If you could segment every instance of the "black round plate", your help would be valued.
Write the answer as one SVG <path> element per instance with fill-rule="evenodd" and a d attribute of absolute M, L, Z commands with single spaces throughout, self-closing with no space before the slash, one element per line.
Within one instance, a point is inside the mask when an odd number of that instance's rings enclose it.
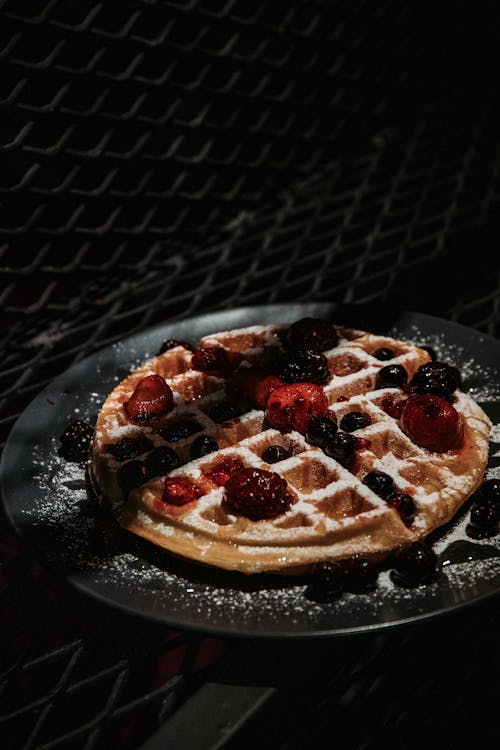
<path fill-rule="evenodd" d="M 392 334 L 437 349 L 439 356 L 461 368 L 467 389 L 490 415 L 494 425 L 500 421 L 500 342 L 470 329 L 419 313 L 379 311 L 375 320 L 373 310 L 339 308 L 328 304 L 294 304 L 243 308 L 204 315 L 155 327 L 108 347 L 72 367 L 49 386 L 30 404 L 14 427 L 3 454 L 1 473 L 4 506 L 16 529 L 42 552 L 46 561 L 63 570 L 73 585 L 90 595 L 122 609 L 175 626 L 217 634 L 272 637 L 313 637 L 373 630 L 435 616 L 498 593 L 500 589 L 499 537 L 474 543 L 464 534 L 469 509 L 465 507 L 455 522 L 435 535 L 434 546 L 445 566 L 437 582 L 408 590 L 392 584 L 388 570 L 381 572 L 376 590 L 368 594 L 345 593 L 336 603 L 310 602 L 305 593 L 307 580 L 263 575 L 249 577 L 180 561 L 135 537 L 119 548 L 96 545 L 101 520 L 97 504 L 90 491 L 81 466 L 67 462 L 59 454 L 59 436 L 68 423 L 78 418 L 93 422 L 108 393 L 127 372 L 156 351 L 165 338 L 195 341 L 208 333 L 255 324 L 287 323 L 308 315 L 328 318 L 375 332 Z M 489 476 L 500 475 L 499 447 L 492 442 Z M 494 428 L 491 439 L 497 439 L 498 428 Z"/>

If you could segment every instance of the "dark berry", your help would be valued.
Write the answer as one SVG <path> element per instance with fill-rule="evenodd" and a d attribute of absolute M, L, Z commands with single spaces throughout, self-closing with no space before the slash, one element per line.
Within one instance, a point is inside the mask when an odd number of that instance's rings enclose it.
<path fill-rule="evenodd" d="M 192 441 L 190 448 L 190 455 L 192 459 L 196 459 L 218 450 L 218 444 L 215 439 L 207 435 L 200 435 Z"/>
<path fill-rule="evenodd" d="M 416 506 L 414 500 L 408 493 L 400 492 L 395 492 L 390 494 L 386 501 L 387 501 L 388 505 L 397 510 L 404 524 L 410 526 L 415 518 L 416 510 Z"/>
<path fill-rule="evenodd" d="M 338 429 L 336 421 L 334 419 L 326 417 L 312 417 L 309 421 L 308 428 L 306 434 L 306 440 L 312 445 L 323 448 L 328 440 L 334 436 Z"/>
<path fill-rule="evenodd" d="M 129 419 L 138 424 L 148 424 L 154 422 L 173 408 L 173 393 L 163 377 L 155 374 L 142 378 L 137 384 L 133 393 L 128 402 L 124 402 L 124 408 Z"/>
<path fill-rule="evenodd" d="M 387 361 L 392 359 L 396 356 L 393 350 L 385 347 L 382 347 L 374 351 L 372 356 L 381 361 Z"/>
<path fill-rule="evenodd" d="M 446 363 L 436 362 L 429 362 L 420 366 L 415 374 L 409 384 L 411 392 L 426 395 L 430 394 L 445 397 L 451 395 L 455 390 L 461 386 L 461 376 L 457 368 Z"/>
<path fill-rule="evenodd" d="M 378 577 L 378 570 L 376 566 L 368 561 L 366 558 L 360 555 L 356 555 L 352 558 L 345 561 L 343 565 L 344 571 L 344 588 L 353 593 L 369 593 L 375 589 Z"/>
<path fill-rule="evenodd" d="M 310 583 L 307 588 L 305 593 L 307 598 L 319 602 L 327 602 L 334 601 L 340 597 L 343 591 L 344 579 L 344 571 L 343 567 L 340 563 L 327 561 L 323 561 L 316 564 L 313 569 Z"/>
<path fill-rule="evenodd" d="M 118 461 L 123 461 L 128 460 L 148 451 L 152 446 L 151 442 L 146 438 L 142 436 L 136 438 L 130 438 L 126 437 L 113 444 L 107 444 L 105 447 L 108 452 Z"/>
<path fill-rule="evenodd" d="M 470 522 L 472 526 L 480 530 L 494 530 L 498 529 L 499 513 L 496 506 L 492 503 L 481 505 L 475 505 L 471 508 L 470 517 Z"/>
<path fill-rule="evenodd" d="M 382 498 L 386 498 L 394 491 L 394 480 L 387 474 L 380 471 L 371 471 L 365 475 L 363 482 L 369 489 Z"/>
<path fill-rule="evenodd" d="M 117 480 L 121 488 L 126 492 L 127 492 L 145 483 L 150 478 L 148 470 L 144 461 L 134 460 L 124 464 L 118 469 L 117 476 Z"/>
<path fill-rule="evenodd" d="M 335 325 L 329 321 L 308 317 L 295 322 L 290 327 L 287 332 L 286 339 L 287 346 L 292 349 L 304 349 L 317 352 L 320 352 L 331 349 L 338 344 L 338 335 Z"/>
<path fill-rule="evenodd" d="M 188 479 L 183 477 L 166 477 L 165 479 L 162 497 L 162 502 L 177 506 L 182 506 L 195 501 L 202 495 L 202 491 L 192 482 Z"/>
<path fill-rule="evenodd" d="M 295 500 L 289 491 L 286 480 L 275 473 L 260 469 L 247 467 L 232 475 L 225 485 L 225 499 L 234 511 L 254 521 L 273 518 L 286 512 Z"/>
<path fill-rule="evenodd" d="M 372 423 L 370 418 L 364 412 L 355 411 L 344 414 L 340 422 L 340 429 L 349 433 L 368 426 Z"/>
<path fill-rule="evenodd" d="M 427 352 L 429 355 L 432 361 L 438 360 L 437 359 L 437 354 L 434 348 L 430 346 L 426 345 L 422 345 L 418 347 Z"/>
<path fill-rule="evenodd" d="M 408 377 L 407 372 L 403 366 L 398 364 L 388 365 L 379 370 L 376 376 L 376 388 L 387 388 L 402 387 L 407 383 Z"/>
<path fill-rule="evenodd" d="M 237 417 L 241 411 L 234 404 L 227 402 L 220 402 L 212 406 L 208 412 L 208 416 L 216 423 L 221 423 Z"/>
<path fill-rule="evenodd" d="M 271 445 L 266 448 L 263 452 L 261 457 L 266 463 L 273 464 L 288 459 L 292 455 L 291 451 L 279 445 Z"/>
<path fill-rule="evenodd" d="M 156 356 L 158 356 L 176 347 L 181 347 L 188 350 L 192 352 L 194 351 L 193 345 L 188 342 L 171 339 L 167 339 L 169 340 L 164 341 L 161 346 Z"/>
<path fill-rule="evenodd" d="M 197 420 L 192 417 L 188 417 L 183 420 L 171 423 L 158 431 L 166 442 L 176 442 L 186 438 L 202 430 L 202 425 Z"/>
<path fill-rule="evenodd" d="M 220 486 L 224 486 L 231 476 L 243 469 L 243 463 L 237 458 L 225 455 L 227 456 L 221 456 L 212 463 L 208 471 L 204 474 L 217 485 Z"/>
<path fill-rule="evenodd" d="M 324 447 L 324 452 L 343 466 L 348 468 L 353 461 L 357 446 L 357 441 L 355 437 L 345 432 L 338 432 L 327 441 Z"/>
<path fill-rule="evenodd" d="M 271 426 L 284 431 L 296 430 L 305 436 L 308 429 L 310 418 L 324 416 L 328 413 L 328 401 L 322 388 L 316 384 L 306 383 L 295 383 L 277 387 L 268 395 L 265 415 L 268 422 Z"/>
<path fill-rule="evenodd" d="M 493 478 L 484 481 L 480 488 L 480 495 L 488 501 L 494 502 L 497 507 L 500 507 L 500 479 Z"/>
<path fill-rule="evenodd" d="M 309 350 L 299 350 L 284 355 L 275 362 L 273 366 L 273 372 L 285 383 L 292 383 L 305 382 L 314 383 L 320 385 L 327 383 L 330 376 L 327 359 L 323 354 Z"/>
<path fill-rule="evenodd" d="M 159 446 L 150 452 L 145 461 L 148 472 L 151 477 L 160 476 L 166 474 L 179 466 L 179 459 L 174 450 L 166 446 Z"/>
<path fill-rule="evenodd" d="M 436 395 L 412 395 L 405 402 L 401 414 L 400 425 L 402 429 L 415 444 L 432 451 L 443 452 L 458 448 L 463 444 L 464 434 L 464 428 L 461 416 L 447 400 Z"/>
<path fill-rule="evenodd" d="M 416 541 L 401 549 L 395 554 L 393 563 L 394 569 L 391 574 L 392 580 L 396 583 L 403 586 L 416 586 L 435 580 L 438 574 L 438 558 L 432 549 L 423 542 Z"/>
<path fill-rule="evenodd" d="M 208 347 L 206 348 L 195 350 L 192 356 L 192 368 L 203 371 L 218 370 L 228 367 L 229 363 L 229 359 L 227 351 L 220 347 Z"/>
<path fill-rule="evenodd" d="M 76 462 L 84 461 L 87 459 L 90 445 L 94 432 L 94 428 L 86 422 L 81 420 L 76 420 L 67 426 L 60 437 L 61 447 L 61 454 L 68 460 Z"/>

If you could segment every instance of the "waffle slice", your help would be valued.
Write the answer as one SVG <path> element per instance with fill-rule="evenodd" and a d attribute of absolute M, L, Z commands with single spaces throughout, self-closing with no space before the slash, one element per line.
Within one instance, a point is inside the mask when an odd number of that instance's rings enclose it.
<path fill-rule="evenodd" d="M 180 345 L 144 363 L 116 387 L 101 408 L 91 449 L 90 472 L 101 501 L 115 512 L 121 526 L 180 556 L 217 567 L 249 573 L 268 572 L 303 573 L 320 560 L 343 560 L 359 554 L 373 560 L 381 559 L 396 547 L 424 537 L 449 520 L 480 484 L 487 462 L 490 420 L 469 396 L 457 391 L 454 405 L 465 427 L 462 448 L 439 453 L 419 447 L 401 430 L 398 419 L 388 413 L 387 403 L 402 396 L 399 388 L 376 388 L 376 373 L 387 364 L 402 364 L 410 378 L 429 357 L 428 352 L 404 342 L 338 326 L 339 343 L 325 354 L 331 376 L 323 389 L 339 422 L 347 412 L 360 411 L 369 416 L 371 424 L 354 432 L 360 443 L 353 464 L 346 468 L 307 441 L 298 431 L 283 432 L 268 426 L 263 408 L 252 408 L 241 401 L 239 416 L 220 423 L 213 419 L 214 405 L 228 401 L 227 384 L 219 371 L 203 372 L 192 368 L 192 353 Z M 226 503 L 225 490 L 212 477 L 230 461 L 276 473 L 286 480 L 293 502 L 288 510 L 271 519 L 251 520 Z M 167 474 L 171 478 L 188 479 L 196 488 L 199 496 L 181 507 L 162 501 L 165 476 L 157 476 L 127 493 L 120 486 L 116 474 L 124 462 L 115 459 L 108 447 L 124 438 L 144 438 L 145 451 L 133 460 L 145 460 L 149 450 L 166 444 L 177 452 L 181 465 Z M 239 368 L 270 362 L 282 350 L 283 326 L 255 326 L 206 336 L 199 347 L 223 347 Z M 174 394 L 174 407 L 151 427 L 131 423 L 124 407 L 141 378 L 154 374 L 164 377 Z M 364 475 L 375 470 L 391 475 L 398 490 L 410 493 L 417 509 L 412 525 L 405 524 L 398 512 L 363 483 Z M 216 439 L 220 450 L 191 461 L 190 445 L 201 433 Z M 261 458 L 266 448 L 280 444 L 291 456 L 271 465 Z M 170 435 L 164 428 L 189 423 L 191 435 L 169 442 L 161 435 Z M 391 349 L 395 358 L 383 362 L 372 355 L 383 346 Z"/>

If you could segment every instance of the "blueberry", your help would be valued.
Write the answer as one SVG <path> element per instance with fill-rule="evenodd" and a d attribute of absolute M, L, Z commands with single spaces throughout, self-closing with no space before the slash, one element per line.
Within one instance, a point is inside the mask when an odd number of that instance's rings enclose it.
<path fill-rule="evenodd" d="M 192 352 L 194 351 L 193 345 L 188 342 L 171 339 L 168 339 L 162 343 L 158 352 L 156 356 L 158 356 L 171 349 L 179 346 L 184 348 Z"/>
<path fill-rule="evenodd" d="M 393 350 L 386 347 L 382 347 L 373 352 L 372 356 L 381 361 L 387 361 L 392 359 L 396 356 Z"/>
<path fill-rule="evenodd" d="M 148 439 L 142 436 L 137 438 L 131 438 L 125 437 L 113 444 L 107 444 L 105 447 L 108 452 L 119 462 L 134 458 L 142 453 L 144 453 L 152 447 L 152 445 Z"/>
<path fill-rule="evenodd" d="M 360 555 L 356 555 L 344 563 L 344 588 L 353 593 L 369 593 L 375 589 L 378 577 L 378 570 L 376 566 L 368 561 L 366 558 Z"/>
<path fill-rule="evenodd" d="M 159 430 L 159 432 L 166 442 L 175 442 L 188 437 L 202 430 L 202 426 L 192 417 L 188 417 L 183 420 L 169 424 Z"/>
<path fill-rule="evenodd" d="M 338 429 L 335 420 L 325 417 L 311 417 L 309 421 L 306 436 L 306 440 L 312 445 L 322 447 L 326 444 L 326 442 L 334 436 Z"/>
<path fill-rule="evenodd" d="M 323 561 L 317 563 L 314 567 L 312 573 L 311 581 L 306 590 L 306 597 L 318 602 L 327 602 L 334 601 L 340 597 L 343 591 L 344 571 L 343 566 L 339 563 L 327 561 Z"/>
<path fill-rule="evenodd" d="M 345 413 L 340 422 L 340 427 L 343 431 L 351 433 L 357 430 L 371 425 L 371 419 L 364 413 L 357 411 Z"/>
<path fill-rule="evenodd" d="M 411 525 L 415 517 L 416 511 L 416 506 L 414 500 L 408 493 L 400 492 L 394 492 L 387 497 L 387 501 L 388 505 L 396 509 L 398 512 L 404 524 L 408 526 Z"/>
<path fill-rule="evenodd" d="M 437 353 L 433 347 L 426 345 L 420 345 L 419 348 L 427 352 L 431 358 L 432 362 L 433 361 L 437 360 Z"/>
<path fill-rule="evenodd" d="M 207 435 L 201 435 L 194 439 L 190 447 L 190 455 L 192 459 L 196 459 L 218 450 L 218 444 L 215 439 Z"/>
<path fill-rule="evenodd" d="M 387 474 L 380 471 L 371 471 L 364 476 L 363 483 L 377 495 L 383 498 L 387 498 L 394 490 L 394 480 Z"/>
<path fill-rule="evenodd" d="M 491 501 L 495 503 L 497 507 L 500 507 L 500 479 L 493 478 L 484 481 L 480 488 L 480 495 L 488 501 Z"/>
<path fill-rule="evenodd" d="M 499 515 L 496 505 L 491 502 L 486 502 L 488 503 L 473 506 L 470 513 L 470 522 L 472 526 L 480 530 L 494 530 L 498 527 Z"/>
<path fill-rule="evenodd" d="M 179 459 L 174 450 L 166 446 L 160 446 L 151 451 L 147 457 L 145 462 L 148 473 L 150 477 L 159 476 L 166 474 L 179 466 Z"/>
<path fill-rule="evenodd" d="M 345 432 L 339 432 L 329 438 L 324 447 L 324 451 L 328 457 L 329 456 L 345 467 L 348 467 L 351 463 L 355 454 L 357 446 L 357 441 L 355 437 Z"/>
<path fill-rule="evenodd" d="M 235 405 L 228 402 L 221 402 L 212 406 L 207 415 L 216 423 L 221 423 L 237 417 L 239 414 L 239 409 Z"/>
<path fill-rule="evenodd" d="M 376 377 L 376 388 L 385 388 L 402 387 L 407 383 L 408 377 L 407 372 L 403 366 L 398 364 L 388 365 L 379 370 Z"/>
<path fill-rule="evenodd" d="M 262 454 L 262 459 L 266 462 L 270 464 L 274 464 L 287 459 L 291 456 L 291 451 L 286 449 L 279 445 L 271 445 L 264 450 Z"/>
<path fill-rule="evenodd" d="M 396 583 L 403 586 L 417 586 L 421 584 L 428 583 L 436 579 L 439 571 L 437 557 L 433 550 L 423 542 L 416 541 L 406 547 L 399 550 L 394 557 L 394 568 L 391 574 L 392 580 Z"/>
<path fill-rule="evenodd" d="M 137 460 L 133 460 L 122 465 L 117 472 L 117 480 L 121 488 L 126 492 L 127 492 L 141 485 L 149 479 L 149 473 L 146 465 L 144 462 Z"/>

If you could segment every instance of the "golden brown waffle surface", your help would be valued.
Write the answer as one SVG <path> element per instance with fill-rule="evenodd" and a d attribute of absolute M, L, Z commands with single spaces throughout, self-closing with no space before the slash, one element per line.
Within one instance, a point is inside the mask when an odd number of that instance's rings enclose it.
<path fill-rule="evenodd" d="M 449 520 L 480 483 L 487 463 L 490 420 L 471 398 L 458 390 L 454 404 L 464 423 L 464 442 L 460 448 L 440 453 L 416 446 L 386 409 L 387 400 L 401 393 L 398 388 L 376 388 L 376 373 L 387 364 L 401 364 L 411 378 L 420 365 L 430 360 L 427 352 L 409 343 L 339 327 L 339 343 L 325 354 L 331 378 L 322 388 L 338 421 L 349 411 L 362 411 L 372 423 L 354 432 L 361 441 L 353 463 L 347 468 L 312 445 L 298 431 L 282 432 L 267 425 L 264 409 L 247 407 L 239 416 L 219 424 L 208 415 L 215 403 L 227 401 L 226 382 L 220 375 L 191 369 L 192 353 L 180 345 L 146 362 L 116 386 L 101 409 L 91 450 L 90 474 L 103 503 L 115 511 L 121 526 L 178 555 L 213 566 L 250 573 L 269 571 L 301 573 L 320 560 L 342 560 L 358 554 L 377 560 L 398 546 L 421 538 Z M 116 479 L 121 463 L 114 458 L 106 447 L 126 437 L 146 436 L 152 447 L 167 445 L 175 450 L 182 464 L 168 475 L 189 479 L 201 490 L 197 501 L 178 507 L 161 501 L 165 476 L 159 476 L 125 494 Z M 288 510 L 274 518 L 254 521 L 238 513 L 225 502 L 224 488 L 206 480 L 215 463 L 226 457 L 238 459 L 244 466 L 275 472 L 285 479 L 294 502 Z M 239 356 L 239 367 L 265 363 L 281 351 L 281 326 L 254 326 L 204 337 L 200 343 L 201 348 L 217 346 Z M 174 407 L 151 427 L 131 423 L 124 407 L 141 378 L 154 374 L 164 377 L 174 394 Z M 389 473 L 399 491 L 410 493 L 417 509 L 413 522 L 407 526 L 396 511 L 362 482 L 365 475 L 373 470 Z M 187 418 L 197 421 L 198 432 L 175 442 L 166 442 L 159 430 Z M 202 433 L 215 438 L 220 450 L 190 461 L 189 445 Z M 290 457 L 271 465 L 261 458 L 265 448 L 280 444 L 291 453 Z M 395 353 L 390 362 L 377 360 L 372 354 L 383 346 Z"/>

